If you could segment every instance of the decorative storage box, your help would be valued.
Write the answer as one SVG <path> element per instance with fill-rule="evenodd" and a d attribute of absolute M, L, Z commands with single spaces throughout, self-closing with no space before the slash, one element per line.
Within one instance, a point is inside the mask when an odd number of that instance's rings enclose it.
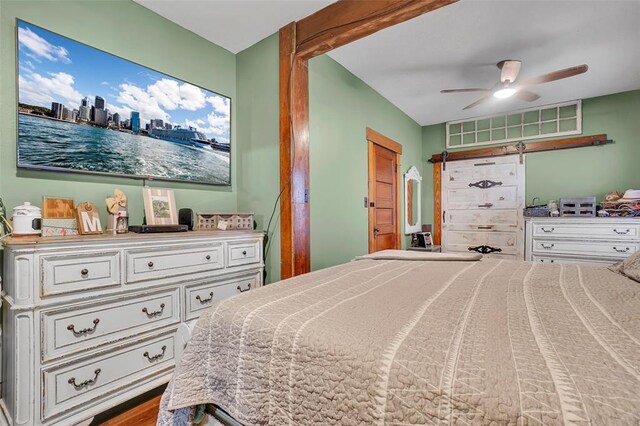
<path fill-rule="evenodd" d="M 584 198 L 561 198 L 559 207 L 561 216 L 582 217 L 596 217 L 596 197 L 586 197 Z"/>
<path fill-rule="evenodd" d="M 222 228 L 218 226 L 224 221 L 226 223 L 226 230 L 253 230 L 254 213 L 196 213 L 197 217 L 197 230 L 218 230 Z"/>

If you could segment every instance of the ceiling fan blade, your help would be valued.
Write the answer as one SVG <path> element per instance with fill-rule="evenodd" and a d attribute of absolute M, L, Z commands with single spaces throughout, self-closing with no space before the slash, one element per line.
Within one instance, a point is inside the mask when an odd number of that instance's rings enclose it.
<path fill-rule="evenodd" d="M 570 77 L 585 73 L 588 69 L 588 65 L 584 64 L 582 65 L 576 66 L 560 70 L 530 79 L 520 82 L 520 86 L 528 86 L 546 83 Z"/>
<path fill-rule="evenodd" d="M 521 66 L 521 61 L 515 60 L 505 60 L 498 63 L 497 65 L 501 70 L 501 74 L 500 81 L 503 83 L 513 83 L 516 79 L 519 73 Z"/>
<path fill-rule="evenodd" d="M 493 94 L 491 93 L 488 94 L 482 97 L 476 101 L 469 105 L 462 109 L 465 110 L 470 109 L 489 100 L 493 97 Z"/>
<path fill-rule="evenodd" d="M 515 92 L 514 96 L 521 100 L 527 101 L 528 102 L 532 102 L 540 98 L 541 97 L 537 94 L 527 90 L 517 90 L 519 91 Z"/>
<path fill-rule="evenodd" d="M 468 88 L 466 89 L 448 89 L 442 90 L 439 92 L 444 93 L 456 93 L 475 92 L 489 92 L 490 90 L 491 89 L 475 88 Z"/>

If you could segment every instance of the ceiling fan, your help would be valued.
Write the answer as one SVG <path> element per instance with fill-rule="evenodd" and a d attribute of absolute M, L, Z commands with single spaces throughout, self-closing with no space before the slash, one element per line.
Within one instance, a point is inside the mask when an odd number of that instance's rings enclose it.
<path fill-rule="evenodd" d="M 537 94 L 526 89 L 529 87 L 570 77 L 584 73 L 588 70 L 588 66 L 585 64 L 556 71 L 516 83 L 515 82 L 520 70 L 522 62 L 518 60 L 503 60 L 496 64 L 501 71 L 500 80 L 493 88 L 489 89 L 480 88 L 452 89 L 441 90 L 441 93 L 487 92 L 484 96 L 464 108 L 465 111 L 487 101 L 493 97 L 500 99 L 504 99 L 513 96 L 521 100 L 532 102 L 541 97 Z"/>

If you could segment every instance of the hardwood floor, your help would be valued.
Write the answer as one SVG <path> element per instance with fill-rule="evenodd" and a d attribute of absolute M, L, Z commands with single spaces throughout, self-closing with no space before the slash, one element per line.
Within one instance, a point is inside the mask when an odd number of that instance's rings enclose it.
<path fill-rule="evenodd" d="M 132 425 L 139 426 L 155 426 L 156 424 L 160 400 L 165 387 L 155 389 L 127 403 L 112 409 L 95 417 L 90 426 L 128 426 Z"/>

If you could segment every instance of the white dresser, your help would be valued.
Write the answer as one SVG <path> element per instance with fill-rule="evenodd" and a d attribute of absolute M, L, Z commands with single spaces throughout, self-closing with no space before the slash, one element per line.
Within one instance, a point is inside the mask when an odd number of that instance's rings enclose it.
<path fill-rule="evenodd" d="M 186 329 L 184 323 L 197 318 L 203 310 L 220 300 L 262 285 L 263 261 L 262 233 L 233 231 L 150 235 L 96 236 L 60 238 L 12 239 L 4 242 L 3 315 L 3 365 L 2 403 L 14 425 L 71 425 L 91 418 L 101 412 L 167 382 L 175 366 L 176 354 L 182 351 L 185 338 L 175 332 Z"/>
<path fill-rule="evenodd" d="M 525 223 L 526 244 L 525 251 L 526 260 L 545 263 L 598 263 L 609 264 L 619 262 L 628 256 L 640 250 L 640 218 L 570 218 L 564 217 L 556 218 L 546 217 L 544 218 L 526 218 Z"/>

